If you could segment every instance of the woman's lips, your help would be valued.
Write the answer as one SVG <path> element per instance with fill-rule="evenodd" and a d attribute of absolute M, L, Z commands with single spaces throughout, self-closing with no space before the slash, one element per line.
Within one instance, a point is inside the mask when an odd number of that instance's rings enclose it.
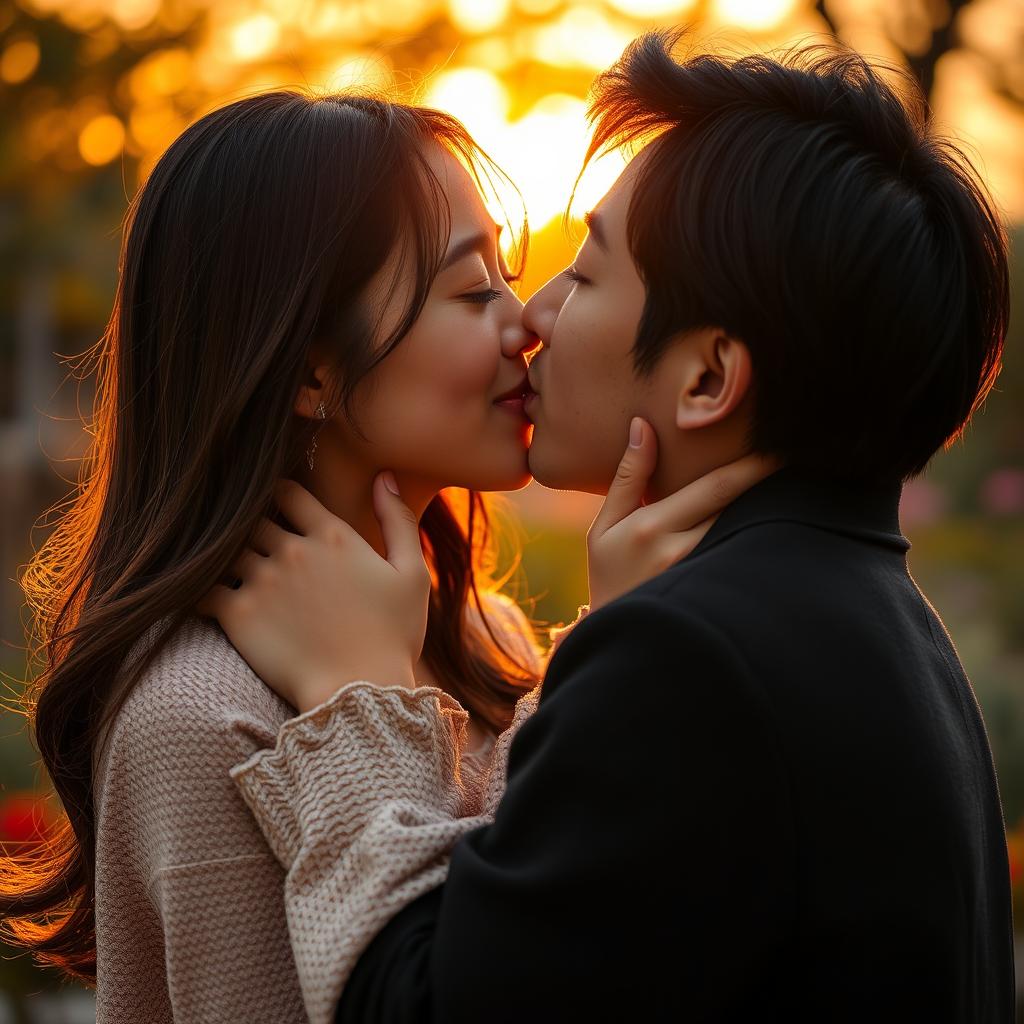
<path fill-rule="evenodd" d="M 523 397 L 500 400 L 495 403 L 500 408 L 506 409 L 519 415 L 523 415 L 525 400 Z"/>
<path fill-rule="evenodd" d="M 496 399 L 493 404 L 514 413 L 520 417 L 524 416 L 524 406 L 534 394 L 527 377 L 524 377 L 520 383 Z"/>

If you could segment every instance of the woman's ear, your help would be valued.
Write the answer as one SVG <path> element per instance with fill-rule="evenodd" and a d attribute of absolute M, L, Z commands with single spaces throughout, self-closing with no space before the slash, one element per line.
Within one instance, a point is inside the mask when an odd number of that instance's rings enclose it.
<path fill-rule="evenodd" d="M 746 344 L 717 328 L 707 328 L 692 333 L 685 341 L 685 355 L 682 361 L 683 376 L 678 394 L 675 425 L 684 430 L 697 429 L 709 426 L 726 418 L 738 408 L 750 391 L 752 372 L 750 354 Z"/>
<path fill-rule="evenodd" d="M 307 364 L 303 380 L 298 389 L 294 406 L 295 415 L 308 419 L 318 419 L 317 410 L 319 403 L 325 400 L 325 385 L 328 378 L 330 369 L 327 364 L 315 365 L 311 363 Z"/>

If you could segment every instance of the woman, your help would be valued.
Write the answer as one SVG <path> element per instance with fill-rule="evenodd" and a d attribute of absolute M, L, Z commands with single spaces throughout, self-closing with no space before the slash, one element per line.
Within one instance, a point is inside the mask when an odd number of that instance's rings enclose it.
<path fill-rule="evenodd" d="M 477 490 L 515 489 L 527 483 L 527 421 L 521 412 L 530 337 L 476 182 L 496 173 L 458 122 L 441 113 L 359 96 L 311 96 L 284 91 L 249 97 L 201 117 L 170 146 L 131 205 L 111 323 L 90 357 L 98 384 L 92 446 L 80 491 L 21 580 L 35 616 L 40 670 L 34 724 L 38 745 L 67 817 L 52 844 L 34 856 L 2 860 L 0 907 L 8 936 L 63 972 L 97 986 L 99 1021 L 241 1020 L 296 1021 L 307 1018 L 286 931 L 280 868 L 228 776 L 228 768 L 269 743 L 294 711 L 255 676 L 214 623 L 195 615 L 194 606 L 250 543 L 256 551 L 280 535 L 272 517 L 278 480 L 298 480 L 378 547 L 382 543 L 371 507 L 371 481 L 379 468 L 391 468 L 417 517 L 432 576 L 419 679 L 444 688 L 470 715 L 470 733 L 480 761 L 540 672 L 527 621 L 511 603 L 489 598 L 487 512 Z"/>

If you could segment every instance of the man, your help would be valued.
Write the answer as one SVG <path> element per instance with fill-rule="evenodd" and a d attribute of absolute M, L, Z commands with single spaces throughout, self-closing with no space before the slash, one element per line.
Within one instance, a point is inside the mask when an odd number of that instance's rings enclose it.
<path fill-rule="evenodd" d="M 785 467 L 731 504 L 689 557 L 579 621 L 551 660 L 537 708 L 511 744 L 507 789 L 492 821 L 455 843 L 446 882 L 399 911 L 362 955 L 340 998 L 338 1022 L 779 1021 L 1009 1023 L 1013 1012 L 1012 930 L 1005 837 L 994 770 L 978 706 L 944 627 L 909 575 L 898 520 L 899 487 L 961 430 L 997 375 L 1008 311 L 1005 237 L 968 164 L 929 133 L 920 99 L 901 100 L 858 56 L 815 51 L 729 61 L 702 55 L 677 63 L 664 34 L 642 36 L 596 84 L 594 154 L 606 145 L 647 144 L 589 218 L 590 233 L 573 266 L 529 301 L 524 322 L 544 343 L 531 365 L 532 473 L 547 486 L 607 491 L 627 432 L 654 427 L 659 455 L 648 496 L 658 499 L 750 450 L 779 458 Z"/>

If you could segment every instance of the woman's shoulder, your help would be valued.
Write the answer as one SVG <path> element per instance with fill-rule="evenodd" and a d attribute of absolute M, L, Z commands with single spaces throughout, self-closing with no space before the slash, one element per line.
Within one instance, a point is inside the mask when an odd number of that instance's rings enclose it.
<path fill-rule="evenodd" d="M 273 745 L 280 725 L 296 713 L 272 693 L 237 653 L 215 622 L 195 616 L 187 619 L 169 635 L 124 700 L 94 750 L 94 797 L 98 811 L 106 821 L 118 820 L 134 837 L 145 836 L 151 868 L 267 852 L 261 838 L 230 778 L 230 768 L 259 749 Z M 167 621 L 156 622 L 136 643 L 126 662 L 127 669 L 154 645 Z"/>
<path fill-rule="evenodd" d="M 127 731 L 149 739 L 159 738 L 163 746 L 176 746 L 191 739 L 228 741 L 230 747 L 272 742 L 279 726 L 296 712 L 268 688 L 243 659 L 214 620 L 192 614 L 171 633 L 128 693 L 111 727 L 115 733 Z M 162 618 L 141 636 L 127 656 L 123 675 L 155 643 L 168 620 Z"/>

